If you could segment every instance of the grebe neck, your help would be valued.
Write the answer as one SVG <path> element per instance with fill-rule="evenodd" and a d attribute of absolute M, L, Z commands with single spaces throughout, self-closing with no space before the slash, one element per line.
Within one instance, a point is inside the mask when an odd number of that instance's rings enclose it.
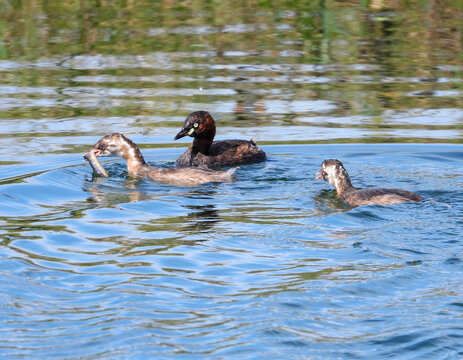
<path fill-rule="evenodd" d="M 348 194 L 349 193 L 355 190 L 351 182 L 349 175 L 346 172 L 340 176 L 337 176 L 334 180 L 334 182 L 333 186 L 335 187 L 337 192 L 339 196 Z"/>
<path fill-rule="evenodd" d="M 204 138 L 195 137 L 192 144 L 192 151 L 194 154 L 201 153 L 205 155 L 208 155 L 209 151 L 209 149 L 213 141 L 213 135 L 212 137 Z"/>
<path fill-rule="evenodd" d="M 126 160 L 127 164 L 127 168 L 129 172 L 135 172 L 139 168 L 147 165 L 142 154 L 141 153 L 137 145 L 129 139 L 122 135 L 121 156 Z"/>

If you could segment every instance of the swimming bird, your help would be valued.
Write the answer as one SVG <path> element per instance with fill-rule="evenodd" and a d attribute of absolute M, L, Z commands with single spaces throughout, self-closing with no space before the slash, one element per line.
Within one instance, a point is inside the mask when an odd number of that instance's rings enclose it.
<path fill-rule="evenodd" d="M 176 161 L 177 165 L 182 166 L 205 166 L 212 167 L 233 166 L 264 161 L 267 158 L 265 152 L 257 146 L 253 139 L 249 141 L 245 140 L 229 140 L 213 141 L 216 133 L 216 127 L 215 122 L 211 115 L 206 111 L 197 111 L 188 115 L 180 132 L 175 136 L 174 141 L 188 135 L 194 138 L 193 142 L 189 147 Z"/>
<path fill-rule="evenodd" d="M 126 160 L 128 173 L 134 176 L 145 177 L 156 181 L 174 185 L 187 186 L 196 186 L 204 183 L 213 182 L 226 182 L 235 180 L 234 172 L 237 168 L 232 168 L 227 171 L 216 171 L 208 169 L 196 168 L 160 168 L 148 165 L 145 160 L 137 145 L 125 136 L 119 133 L 113 133 L 102 138 L 88 151 L 97 156 L 119 156 Z"/>
<path fill-rule="evenodd" d="M 328 182 L 335 187 L 338 195 L 347 203 L 352 206 L 371 205 L 369 204 L 387 205 L 396 203 L 411 202 L 418 202 L 424 200 L 421 196 L 412 192 L 400 189 L 372 188 L 357 190 L 353 187 L 349 176 L 341 161 L 334 159 L 327 159 L 322 162 L 321 169 L 317 174 L 316 179 L 322 179 Z"/>

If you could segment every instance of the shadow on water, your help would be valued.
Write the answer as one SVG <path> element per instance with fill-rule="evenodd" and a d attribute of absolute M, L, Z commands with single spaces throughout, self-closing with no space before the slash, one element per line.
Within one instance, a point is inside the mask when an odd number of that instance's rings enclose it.
<path fill-rule="evenodd" d="M 317 209 L 321 212 L 325 211 L 329 211 L 330 209 L 335 210 L 348 211 L 353 208 L 350 206 L 339 197 L 338 198 L 337 194 L 335 190 L 328 190 L 324 189 L 318 193 L 314 197 L 314 204 Z"/>

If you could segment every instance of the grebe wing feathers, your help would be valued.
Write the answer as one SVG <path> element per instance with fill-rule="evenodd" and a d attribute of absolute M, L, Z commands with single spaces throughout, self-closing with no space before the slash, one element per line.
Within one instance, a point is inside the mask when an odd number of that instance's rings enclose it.
<path fill-rule="evenodd" d="M 412 201 L 421 201 L 424 199 L 419 195 L 414 193 L 406 190 L 400 189 L 372 188 L 370 189 L 366 189 L 360 190 L 345 194 L 343 197 L 350 205 L 355 206 L 371 204 L 377 204 L 386 205 L 390 204 L 407 202 Z"/>
<path fill-rule="evenodd" d="M 214 141 L 211 145 L 207 155 L 200 153 L 192 154 L 192 146 L 177 159 L 177 165 L 184 166 L 200 166 L 217 167 L 230 166 L 263 161 L 267 158 L 265 152 L 250 141 L 244 140 L 223 140 L 221 141 Z"/>

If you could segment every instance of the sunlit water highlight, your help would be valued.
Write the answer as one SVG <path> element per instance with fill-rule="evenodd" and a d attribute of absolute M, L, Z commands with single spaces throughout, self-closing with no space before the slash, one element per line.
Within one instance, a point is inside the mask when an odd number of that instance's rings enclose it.
<path fill-rule="evenodd" d="M 461 278 L 461 234 L 463 203 L 462 147 L 454 145 L 296 145 L 267 147 L 269 162 L 240 167 L 234 184 L 208 184 L 195 188 L 179 188 L 127 177 L 123 161 L 110 160 L 103 162 L 112 175 L 109 179 L 92 179 L 89 166 L 72 155 L 73 164 L 3 180 L 0 187 L 2 236 L 2 302 L 1 331 L 3 356 L 74 357 L 76 345 L 80 356 L 140 357 L 144 354 L 169 357 L 175 355 L 251 358 L 272 356 L 298 358 L 309 352 L 314 357 L 369 358 L 411 353 L 419 357 L 458 356 L 461 336 Z M 328 185 L 313 178 L 322 160 L 327 157 L 343 158 L 355 184 L 360 187 L 377 185 L 415 190 L 427 199 L 423 203 L 349 209 L 339 202 Z M 151 149 L 144 152 L 153 164 L 172 164 L 181 149 Z M 48 163 L 60 155 L 49 155 Z"/>
<path fill-rule="evenodd" d="M 451 0 L 444 2 L 279 2 L 216 3 L 202 2 L 51 2 L 0 2 L 0 358 L 101 359 L 189 358 L 226 359 L 462 359 L 463 301 L 461 228 L 463 224 L 462 78 L 461 3 Z M 120 131 L 139 144 L 145 156 L 153 165 L 172 166 L 191 138 L 172 141 L 188 113 L 206 109 L 217 119 L 217 139 L 256 137 L 269 156 L 267 162 L 239 167 L 235 184 L 206 184 L 195 188 L 174 187 L 128 176 L 122 159 L 109 159 L 102 162 L 112 175 L 109 179 L 95 179 L 81 155 L 103 135 Z M 421 203 L 347 208 L 327 183 L 313 179 L 325 158 L 342 159 L 356 187 L 396 187 L 418 192 L 426 199 Z"/>

